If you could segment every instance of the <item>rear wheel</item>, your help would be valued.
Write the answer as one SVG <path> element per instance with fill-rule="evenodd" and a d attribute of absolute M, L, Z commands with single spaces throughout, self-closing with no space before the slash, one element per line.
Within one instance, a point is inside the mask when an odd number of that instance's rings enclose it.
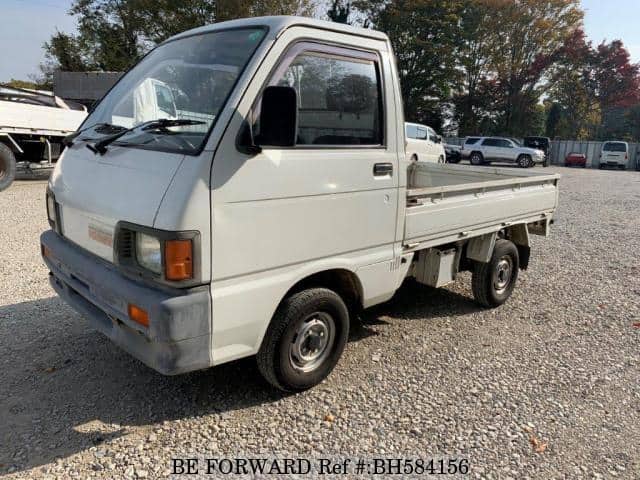
<path fill-rule="evenodd" d="M 493 308 L 503 304 L 511 296 L 517 280 L 519 267 L 519 257 L 517 248 L 511 241 L 503 239 L 497 239 L 491 259 L 488 263 L 475 263 L 472 276 L 472 288 L 474 296 L 477 302 L 486 307 Z"/>
<path fill-rule="evenodd" d="M 339 295 L 331 290 L 323 288 L 312 288 L 292 295 L 284 300 L 274 315 L 257 356 L 258 367 L 264 378 L 275 387 L 287 391 L 301 391 L 317 385 L 329 375 L 337 363 L 347 342 L 349 327 L 349 316 L 347 307 Z"/>
<path fill-rule="evenodd" d="M 479 166 L 483 164 L 484 163 L 484 159 L 481 153 L 479 152 L 473 152 L 470 157 L 470 162 L 472 165 Z"/>
<path fill-rule="evenodd" d="M 444 156 L 440 156 L 438 159 L 438 163 L 441 164 L 447 163 L 446 162 L 445 158 Z"/>
<path fill-rule="evenodd" d="M 9 187 L 15 178 L 16 168 L 16 164 L 15 157 L 11 149 L 0 142 L 0 191 L 4 190 Z"/>

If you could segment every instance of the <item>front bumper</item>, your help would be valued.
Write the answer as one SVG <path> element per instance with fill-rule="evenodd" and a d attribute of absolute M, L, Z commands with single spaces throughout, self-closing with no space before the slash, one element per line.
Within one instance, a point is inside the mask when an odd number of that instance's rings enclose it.
<path fill-rule="evenodd" d="M 50 283 L 61 298 L 86 317 L 90 324 L 130 354 L 160 373 L 167 375 L 173 375 L 206 368 L 212 366 L 211 351 L 211 302 L 209 288 L 205 286 L 188 290 L 177 290 L 148 286 L 125 276 L 112 265 L 92 255 L 50 230 L 41 235 L 43 258 L 50 271 Z M 145 327 L 130 319 L 127 313 L 129 302 L 147 311 L 149 316 L 149 326 Z"/>

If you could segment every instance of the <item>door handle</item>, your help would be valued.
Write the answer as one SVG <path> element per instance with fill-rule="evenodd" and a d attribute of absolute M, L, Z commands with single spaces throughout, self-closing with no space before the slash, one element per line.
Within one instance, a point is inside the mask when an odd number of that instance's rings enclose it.
<path fill-rule="evenodd" d="M 393 172 L 393 164 L 391 163 L 375 163 L 373 169 L 373 173 L 375 177 L 392 176 Z"/>

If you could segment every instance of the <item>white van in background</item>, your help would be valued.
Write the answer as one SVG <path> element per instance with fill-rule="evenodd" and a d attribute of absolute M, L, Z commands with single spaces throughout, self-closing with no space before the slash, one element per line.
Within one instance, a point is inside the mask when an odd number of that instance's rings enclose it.
<path fill-rule="evenodd" d="M 446 156 L 442 139 L 432 128 L 424 125 L 406 122 L 405 124 L 406 144 L 407 159 L 411 161 L 417 161 L 439 163 L 445 163 Z"/>
<path fill-rule="evenodd" d="M 629 146 L 627 142 L 617 141 L 608 141 L 603 144 L 600 156 L 599 168 L 601 169 L 606 166 L 611 167 L 615 167 L 623 169 L 627 168 L 629 157 Z"/>

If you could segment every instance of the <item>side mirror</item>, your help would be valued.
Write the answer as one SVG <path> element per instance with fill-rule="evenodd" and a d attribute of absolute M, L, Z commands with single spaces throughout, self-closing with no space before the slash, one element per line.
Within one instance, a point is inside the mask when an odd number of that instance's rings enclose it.
<path fill-rule="evenodd" d="M 437 134 L 434 138 L 434 142 L 438 144 L 442 143 L 442 136 L 438 135 Z"/>
<path fill-rule="evenodd" d="M 298 104 L 297 93 L 294 88 L 286 86 L 269 86 L 263 92 L 260 116 L 260 132 L 254 142 L 259 146 L 269 146 L 290 147 L 295 146 L 296 142 L 298 122 Z"/>

